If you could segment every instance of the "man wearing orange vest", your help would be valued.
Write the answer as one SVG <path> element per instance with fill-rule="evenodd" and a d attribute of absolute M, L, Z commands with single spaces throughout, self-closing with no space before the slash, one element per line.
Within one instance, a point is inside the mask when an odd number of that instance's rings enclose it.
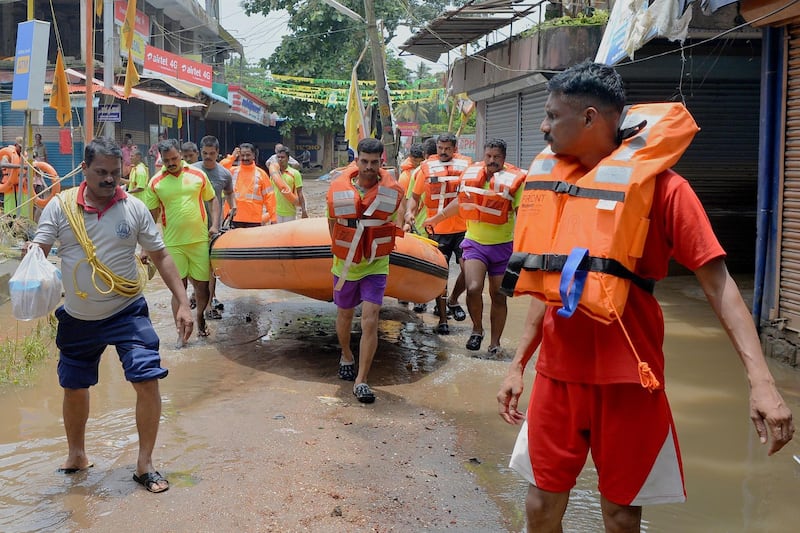
<path fill-rule="evenodd" d="M 20 186 L 20 167 L 22 160 L 22 147 L 23 137 L 17 137 L 14 144 L 3 147 L 0 151 L 0 172 L 2 172 L 2 180 L 0 183 L 0 193 L 4 194 L 3 211 L 6 214 L 15 214 L 17 207 L 19 198 L 18 197 Z"/>
<path fill-rule="evenodd" d="M 501 283 L 511 254 L 516 211 L 521 201 L 525 179 L 525 172 L 505 161 L 507 146 L 503 139 L 494 139 L 484 144 L 484 158 L 482 162 L 472 164 L 463 172 L 457 199 L 443 210 L 424 222 L 424 226 L 435 226 L 446 218 L 458 214 L 466 221 L 467 229 L 465 237 L 461 244 L 463 268 L 466 283 L 468 312 L 473 323 L 473 329 L 465 348 L 474 351 L 479 350 L 484 337 L 483 320 L 483 289 L 487 273 L 489 278 L 491 305 L 490 315 L 491 339 L 488 350 L 490 355 L 497 356 L 500 352 L 500 340 L 506 322 L 507 310 L 506 296 L 500 292 Z"/>
<path fill-rule="evenodd" d="M 472 162 L 471 158 L 457 154 L 457 137 L 450 132 L 439 136 L 437 140 L 437 155 L 429 157 L 420 166 L 415 178 L 415 185 L 404 216 L 407 229 L 415 224 L 415 213 L 423 195 L 429 218 L 443 211 L 457 196 L 458 185 L 462 173 Z M 461 243 L 466 231 L 466 224 L 460 216 L 454 216 L 443 220 L 432 227 L 431 238 L 437 242 L 439 249 L 444 255 L 449 265 L 451 256 L 455 255 L 457 261 L 461 267 Z M 463 268 L 461 268 L 453 290 L 448 301 L 447 291 L 437 299 L 439 320 L 436 330 L 438 334 L 450 334 L 447 319 L 448 309 L 452 314 L 456 321 L 466 320 L 466 314 L 458 303 L 458 296 L 465 291 Z"/>
<path fill-rule="evenodd" d="M 693 120 L 686 127 L 658 126 L 670 119 L 666 110 L 688 114 L 685 108 L 660 104 L 642 105 L 639 113 L 632 108 L 621 124 L 625 95 L 622 78 L 612 67 L 587 61 L 551 77 L 541 130 L 549 146 L 530 165 L 515 230 L 514 251 L 508 268 L 515 294 L 533 294 L 516 354 L 497 395 L 499 414 L 509 424 L 523 424 L 510 465 L 530 483 L 526 499 L 526 512 L 529 531 L 560 531 L 570 495 L 590 451 L 598 474 L 601 513 L 606 531 L 639 532 L 643 504 L 685 502 L 682 465 L 673 420 L 664 389 L 664 318 L 651 286 L 666 276 L 671 257 L 692 270 L 744 365 L 750 389 L 750 416 L 763 445 L 770 441 L 768 455 L 774 454 L 793 438 L 792 414 L 778 391 L 765 359 L 752 317 L 726 267 L 724 254 L 701 203 L 687 181 L 669 168 L 679 157 L 697 130 Z M 623 311 L 606 321 L 580 307 L 571 315 L 569 292 L 590 285 L 615 288 L 625 297 Z M 545 284 L 559 279 L 567 281 L 564 307 L 544 306 Z M 539 349 L 528 411 L 519 407 L 525 367 Z M 553 248 L 556 236 L 571 241 L 568 257 Z M 612 293 L 600 290 L 582 305 L 611 301 Z M 622 244 L 615 266 L 598 248 L 618 250 L 613 244 Z M 622 254 L 636 258 L 631 269 L 622 265 Z M 666 169 L 650 165 L 660 159 Z"/>
<path fill-rule="evenodd" d="M 400 165 L 400 174 L 398 181 L 405 192 L 408 193 L 411 176 L 414 170 L 418 168 L 425 159 L 423 149 L 423 145 L 420 143 L 413 143 L 409 150 L 409 155 Z"/>
<path fill-rule="evenodd" d="M 254 227 L 261 226 L 265 209 L 270 223 L 277 223 L 276 202 L 272 184 L 267 174 L 255 164 L 255 151 L 253 145 L 249 143 L 242 143 L 234 153 L 239 159 L 239 166 L 232 166 L 227 157 L 222 163 L 231 173 L 233 177 L 233 185 L 236 202 L 236 210 L 231 223 L 232 228 Z"/>
<path fill-rule="evenodd" d="M 375 401 L 375 395 L 366 382 L 378 342 L 378 321 L 389 272 L 389 256 L 394 246 L 396 236 L 403 233 L 398 226 L 398 210 L 402 213 L 403 197 L 402 189 L 390 174 L 381 168 L 381 156 L 385 147 L 378 139 L 366 138 L 358 143 L 355 164 L 347 165 L 331 183 L 327 196 L 327 212 L 333 252 L 334 301 L 337 306 L 336 332 L 342 350 L 339 365 L 339 379 L 354 381 L 353 394 L 360 403 L 371 403 Z M 350 343 L 352 323 L 355 309 L 361 303 L 361 335 L 357 373 Z"/>

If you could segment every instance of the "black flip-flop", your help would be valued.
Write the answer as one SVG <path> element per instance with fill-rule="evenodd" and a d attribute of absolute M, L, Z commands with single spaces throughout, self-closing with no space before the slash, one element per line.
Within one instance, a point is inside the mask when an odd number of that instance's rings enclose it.
<path fill-rule="evenodd" d="M 90 463 L 84 468 L 71 468 L 73 467 L 67 468 L 63 467 L 56 470 L 57 473 L 70 475 L 76 473 L 85 471 L 94 466 L 94 463 Z"/>
<path fill-rule="evenodd" d="M 467 316 L 463 308 L 458 304 L 451 305 L 448 302 L 447 307 L 449 313 L 452 313 L 452 317 L 457 321 L 464 321 L 467 317 Z"/>
<path fill-rule="evenodd" d="M 161 475 L 157 470 L 153 472 L 149 472 L 139 476 L 135 473 L 133 475 L 133 480 L 142 485 L 150 492 L 155 493 L 163 492 L 169 489 L 169 481 Z M 161 488 L 160 483 L 165 482 L 167 483 L 166 487 Z"/>
<path fill-rule="evenodd" d="M 483 338 L 483 334 L 472 333 L 469 338 L 466 344 L 466 349 L 473 351 L 476 351 L 480 349 Z"/>

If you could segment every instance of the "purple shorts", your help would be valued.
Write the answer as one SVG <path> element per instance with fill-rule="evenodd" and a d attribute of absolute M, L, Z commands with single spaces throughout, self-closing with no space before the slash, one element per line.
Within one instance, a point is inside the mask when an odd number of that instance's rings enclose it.
<path fill-rule="evenodd" d="M 348 309 L 355 308 L 360 302 L 368 302 L 381 305 L 387 284 L 387 275 L 383 274 L 374 274 L 355 281 L 345 281 L 340 290 L 334 290 L 333 296 L 334 302 L 339 308 Z M 334 275 L 334 288 L 338 282 L 338 277 Z"/>
<path fill-rule="evenodd" d="M 505 273 L 507 264 L 513 250 L 513 242 L 490 245 L 483 245 L 469 239 L 464 239 L 461 244 L 463 260 L 478 260 L 485 264 L 487 268 L 487 272 L 489 276 L 501 276 Z"/>

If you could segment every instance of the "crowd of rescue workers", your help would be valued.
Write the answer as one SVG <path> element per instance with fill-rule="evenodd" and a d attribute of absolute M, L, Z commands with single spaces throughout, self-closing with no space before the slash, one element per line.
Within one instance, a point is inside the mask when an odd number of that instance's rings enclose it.
<path fill-rule="evenodd" d="M 699 129 L 686 108 L 680 103 L 642 104 L 626 108 L 622 78 L 610 67 L 585 61 L 552 77 L 541 130 L 547 145 L 526 171 L 508 163 L 505 140 L 488 139 L 478 162 L 458 153 L 458 139 L 450 132 L 411 146 L 396 173 L 384 167 L 384 145 L 378 139 L 361 139 L 348 166 L 332 171 L 325 210 L 331 237 L 333 298 L 337 308 L 336 331 L 341 348 L 337 378 L 352 382 L 355 400 L 371 404 L 377 397 L 367 380 L 378 343 L 378 323 L 389 272 L 389 257 L 399 228 L 429 237 L 452 266 L 455 283 L 433 302 L 437 335 L 450 334 L 449 320 L 473 322 L 465 350 L 500 357 L 508 294 L 534 294 L 506 376 L 497 395 L 500 416 L 508 423 L 522 425 L 510 465 L 530 482 L 525 508 L 530 531 L 558 531 L 573 486 L 590 450 L 597 469 L 604 525 L 610 531 L 640 531 L 642 504 L 680 502 L 686 499 L 677 434 L 664 391 L 663 319 L 652 289 L 672 258 L 693 271 L 743 363 L 750 387 L 750 416 L 770 456 L 790 441 L 794 432 L 793 418 L 767 367 L 753 321 L 725 265 L 725 255 L 689 182 L 671 170 Z M 127 136 L 121 147 L 111 140 L 98 137 L 85 145 L 82 182 L 43 207 L 33 242 L 47 253 L 57 241 L 65 289 L 65 304 L 56 310 L 59 382 L 64 389 L 64 421 L 70 453 L 59 471 L 73 475 L 92 466 L 84 446 L 90 387 L 97 383 L 99 359 L 107 346 L 114 345 L 136 393 L 139 452 L 133 478 L 151 492 L 164 492 L 170 484 L 151 462 L 162 406 L 157 382 L 166 375 L 142 290 L 156 269 L 168 288 L 180 343 L 209 335 L 209 322 L 223 317 L 209 258 L 209 243 L 223 230 L 285 223 L 308 216 L 301 171 L 309 163 L 306 152 L 297 161 L 283 144 L 260 166 L 252 143 L 243 143 L 221 158 L 219 139 L 207 135 L 197 144 L 162 138 L 150 151 L 158 160 L 150 177 L 145 155 Z M 525 368 L 536 352 L 536 370 L 528 410 L 519 407 Z M 360 308 L 361 336 L 355 354 L 349 341 L 356 308 Z M 483 322 L 485 280 L 490 305 L 488 333 Z M 14 156 L 4 156 L 6 178 L 14 174 Z M 430 302 L 400 302 L 424 313 Z M 465 292 L 466 311 L 458 301 Z"/>

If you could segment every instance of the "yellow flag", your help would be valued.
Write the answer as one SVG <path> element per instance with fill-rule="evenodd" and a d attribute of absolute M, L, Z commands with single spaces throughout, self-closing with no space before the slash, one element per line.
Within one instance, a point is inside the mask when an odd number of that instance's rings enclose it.
<path fill-rule="evenodd" d="M 348 96 L 346 113 L 345 118 L 345 137 L 350 148 L 356 151 L 358 142 L 366 136 L 366 127 L 364 123 L 364 107 L 362 102 L 357 79 L 356 67 L 354 67 L 351 74 L 351 82 Z"/>
<path fill-rule="evenodd" d="M 178 107 L 177 126 L 178 131 L 182 128 L 183 124 L 182 114 L 182 109 Z"/>
<path fill-rule="evenodd" d="M 71 120 L 71 106 L 67 78 L 64 65 L 62 51 L 58 50 L 56 65 L 53 78 L 51 96 L 49 106 L 56 111 L 56 116 L 59 123 L 62 127 Z"/>
<path fill-rule="evenodd" d="M 127 8 L 125 18 L 121 30 L 121 37 L 120 48 L 124 50 L 132 47 L 135 26 L 136 4 L 136 0 L 128 0 Z"/>
<path fill-rule="evenodd" d="M 95 14 L 98 18 L 102 16 L 103 10 L 103 0 L 95 0 Z"/>
<path fill-rule="evenodd" d="M 135 65 L 133 59 L 132 53 L 129 48 L 128 61 L 126 71 L 125 81 L 124 86 L 124 94 L 125 98 L 129 98 L 132 88 L 139 83 L 140 79 Z"/>

